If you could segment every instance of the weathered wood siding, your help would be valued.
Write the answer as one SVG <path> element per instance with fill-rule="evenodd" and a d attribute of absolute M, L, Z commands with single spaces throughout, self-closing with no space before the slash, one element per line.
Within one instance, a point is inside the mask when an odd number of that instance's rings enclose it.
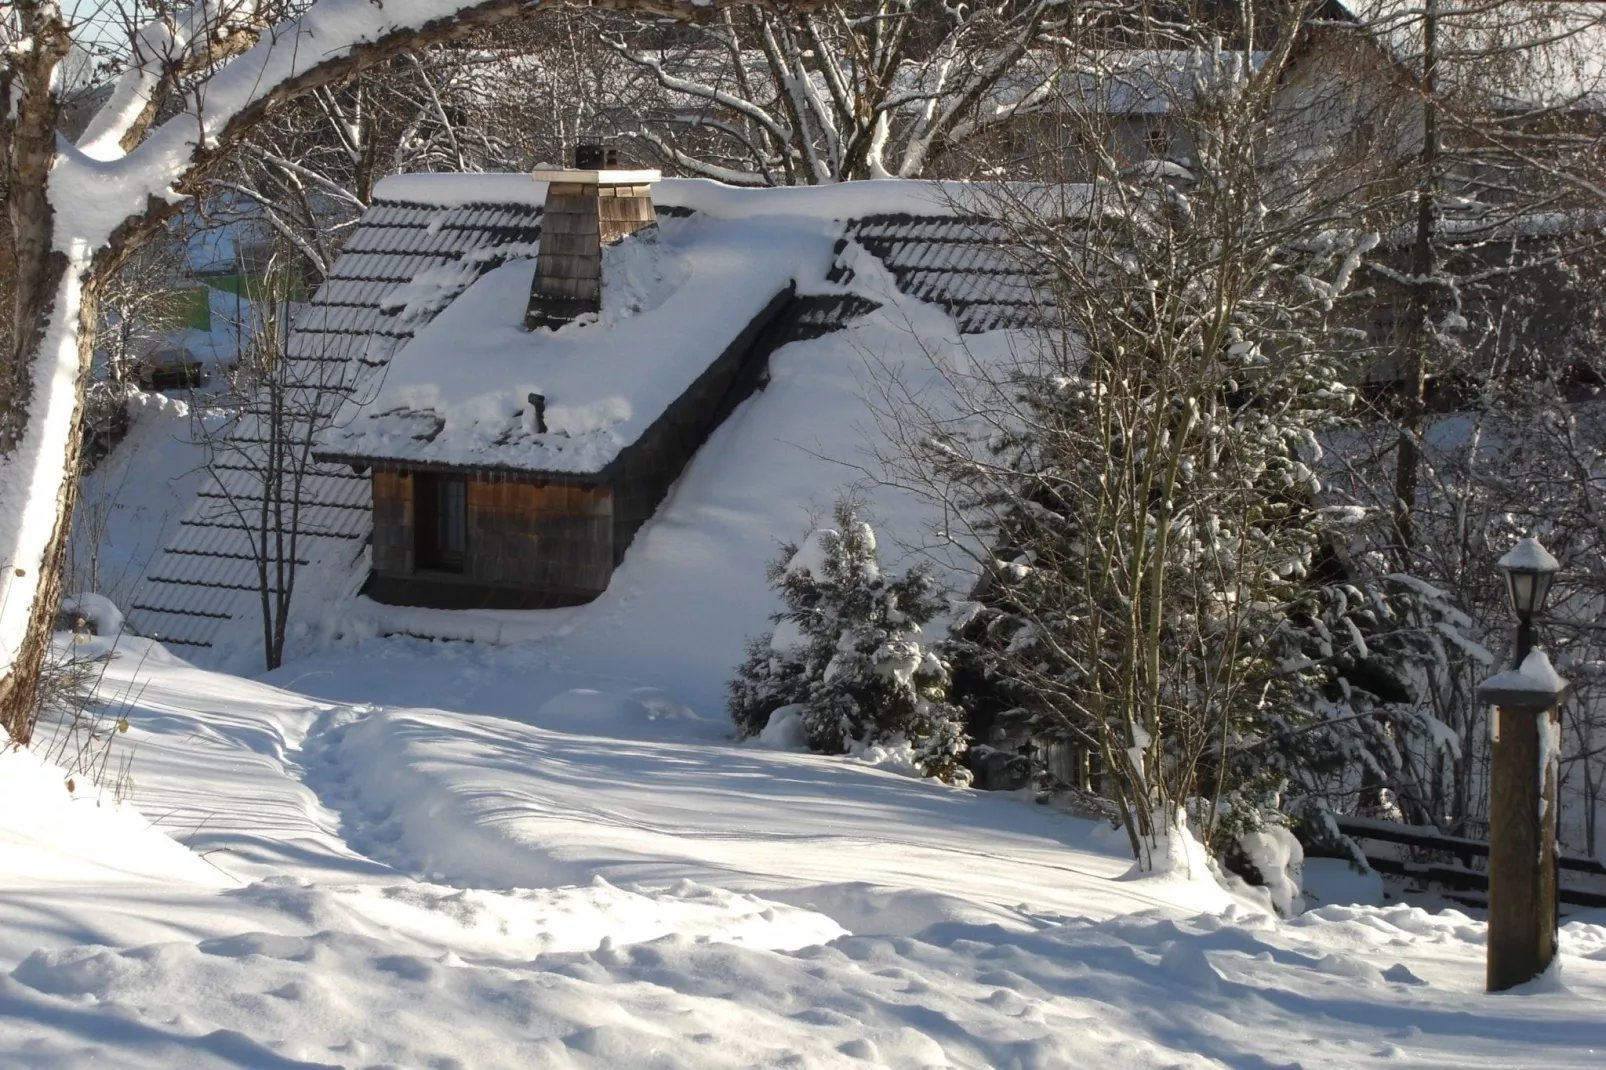
<path fill-rule="evenodd" d="M 554 182 L 548 186 L 536 270 L 526 317 L 526 327 L 558 326 L 586 313 L 600 311 L 601 279 L 601 249 L 657 222 L 649 185 L 604 185 Z"/>
<path fill-rule="evenodd" d="M 606 588 L 613 568 L 613 494 L 610 487 L 531 482 L 501 473 L 481 473 L 467 479 L 467 540 L 462 573 L 437 572 L 417 569 L 414 490 L 417 481 L 406 471 L 376 469 L 373 474 L 374 517 L 373 574 L 366 592 L 378 601 L 452 608 L 484 607 L 529 608 L 576 604 L 593 599 Z"/>
<path fill-rule="evenodd" d="M 372 565 L 376 573 L 398 576 L 408 576 L 414 572 L 414 521 L 411 477 L 399 472 L 375 469 L 371 476 L 373 504 Z"/>
<path fill-rule="evenodd" d="M 612 554 L 613 501 L 611 488 L 473 481 L 468 484 L 469 578 L 477 581 L 574 594 L 597 594 L 606 588 L 613 567 Z"/>

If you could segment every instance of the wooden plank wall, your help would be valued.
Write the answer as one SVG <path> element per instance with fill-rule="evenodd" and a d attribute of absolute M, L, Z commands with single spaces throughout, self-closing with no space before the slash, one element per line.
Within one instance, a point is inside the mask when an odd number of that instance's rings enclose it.
<path fill-rule="evenodd" d="M 468 484 L 469 578 L 482 582 L 550 590 L 600 593 L 607 585 L 613 566 L 612 542 L 613 500 L 611 488 L 475 481 Z"/>
<path fill-rule="evenodd" d="M 387 581 L 369 593 L 383 601 L 421 605 L 535 607 L 588 601 L 606 588 L 613 568 L 613 493 L 610 487 L 526 482 L 513 479 L 467 479 L 467 541 L 464 571 L 459 574 L 418 571 L 415 560 L 414 478 L 405 471 L 376 469 L 373 473 L 374 515 L 372 570 L 375 577 Z"/>
<path fill-rule="evenodd" d="M 414 550 L 412 480 L 404 473 L 375 469 L 371 476 L 373 502 L 372 566 L 375 572 L 401 576 L 411 575 L 414 570 Z"/>

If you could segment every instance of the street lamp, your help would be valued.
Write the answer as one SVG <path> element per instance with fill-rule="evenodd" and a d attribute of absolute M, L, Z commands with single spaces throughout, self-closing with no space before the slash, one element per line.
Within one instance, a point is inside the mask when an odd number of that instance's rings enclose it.
<path fill-rule="evenodd" d="M 1520 666 L 1534 646 L 1533 618 L 1542 612 L 1554 577 L 1561 565 L 1534 537 L 1524 537 L 1496 563 L 1504 573 L 1508 593 L 1518 624 L 1515 662 Z"/>
<path fill-rule="evenodd" d="M 1502 991 L 1529 981 L 1548 968 L 1556 949 L 1556 842 L 1559 729 L 1555 710 L 1569 689 L 1542 651 L 1535 648 L 1534 619 L 1542 610 L 1560 563 L 1533 538 L 1522 538 L 1499 562 L 1518 623 L 1515 666 L 1484 681 L 1478 688 L 1478 701 L 1493 706 L 1490 795 L 1489 908 L 1486 950 L 1488 991 Z"/>

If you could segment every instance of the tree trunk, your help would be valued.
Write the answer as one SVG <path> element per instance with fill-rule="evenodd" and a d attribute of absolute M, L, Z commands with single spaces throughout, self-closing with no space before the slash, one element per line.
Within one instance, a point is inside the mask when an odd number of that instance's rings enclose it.
<path fill-rule="evenodd" d="M 75 277 L 79 267 L 58 253 L 49 257 L 55 275 L 41 280 L 55 282 L 42 306 L 28 302 L 30 332 L 34 351 L 17 353 L 18 367 L 32 369 L 32 376 L 11 378 L 23 390 L 11 399 L 6 415 L 18 431 L 17 443 L 4 459 L 6 473 L 34 490 L 14 515 L 7 574 L 0 578 L 6 601 L 0 608 L 5 643 L 14 651 L 8 673 L 0 681 L 0 722 L 14 743 L 29 743 L 38 714 L 36 695 L 57 610 L 75 500 L 83 435 L 84 389 L 93 345 L 96 305 L 93 285 Z M 64 421 L 57 414 L 70 405 L 70 418 Z M 74 322 L 76 339 L 62 329 Z M 65 442 L 49 432 L 65 429 Z M 47 375 L 53 382 L 40 384 Z"/>
<path fill-rule="evenodd" d="M 0 376 L 0 483 L 9 505 L 0 522 L 0 660 L 0 722 L 15 743 L 29 743 L 37 715 L 36 694 L 56 610 L 76 485 L 73 477 L 81 447 L 83 381 L 93 340 L 94 300 L 84 290 L 81 277 L 86 267 L 55 247 L 55 219 L 48 189 L 55 154 L 59 109 L 50 89 L 54 70 L 69 49 L 67 27 L 56 17 L 30 22 L 34 48 L 20 56 L 13 69 L 15 108 L 6 126 L 7 249 L 3 257 L 14 287 L 10 344 Z"/>
<path fill-rule="evenodd" d="M 1438 41 L 1438 0 L 1429 0 L 1423 20 L 1423 123 L 1416 225 L 1411 266 L 1410 322 L 1407 326 L 1407 347 L 1394 485 L 1394 517 L 1396 566 L 1401 573 L 1413 571 L 1413 551 L 1416 547 L 1415 510 L 1422 459 L 1420 444 L 1425 425 L 1432 330 L 1428 321 L 1434 313 L 1440 204 L 1441 130 L 1437 93 Z"/>

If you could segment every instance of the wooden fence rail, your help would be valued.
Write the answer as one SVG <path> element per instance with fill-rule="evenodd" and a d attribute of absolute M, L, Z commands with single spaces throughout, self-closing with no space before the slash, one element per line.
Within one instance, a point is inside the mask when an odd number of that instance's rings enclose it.
<path fill-rule="evenodd" d="M 1445 835 L 1432 829 L 1357 817 L 1336 817 L 1337 829 L 1351 839 L 1392 843 L 1459 856 L 1462 864 L 1408 862 L 1366 853 L 1367 863 L 1378 873 L 1439 885 L 1457 892 L 1482 893 L 1486 900 L 1488 885 L 1487 874 L 1472 868 L 1472 857 L 1488 857 L 1489 846 L 1485 841 Z M 1583 908 L 1606 908 L 1606 893 L 1561 886 L 1558 880 L 1558 900 L 1563 904 Z M 1558 870 L 1606 878 L 1606 863 L 1594 859 L 1563 855 L 1557 858 Z M 1460 900 L 1471 902 L 1465 896 L 1455 896 Z"/>

